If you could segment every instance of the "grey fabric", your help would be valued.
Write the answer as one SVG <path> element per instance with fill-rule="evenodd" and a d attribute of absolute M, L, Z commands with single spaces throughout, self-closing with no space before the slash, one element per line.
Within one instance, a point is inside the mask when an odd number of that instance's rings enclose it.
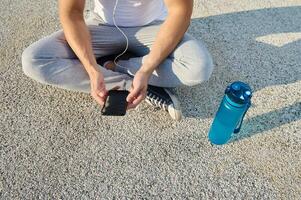
<path fill-rule="evenodd" d="M 24 50 L 22 57 L 22 64 L 24 73 L 33 79 L 42 83 L 51 85 L 70 90 L 78 91 L 90 93 L 90 83 L 88 75 L 81 63 L 77 58 L 65 39 L 63 31 L 60 30 L 34 43 Z M 202 42 L 195 39 L 187 33 L 186 33 L 173 52 L 169 55 L 167 59 L 161 63 L 151 76 L 149 84 L 162 87 L 176 87 L 182 85 L 192 86 L 208 80 L 213 70 L 212 58 Z M 111 71 L 99 66 L 105 78 L 106 87 L 108 90 L 117 86 L 125 86 L 128 88 L 131 83 L 132 77 L 142 64 L 152 45 L 163 21 L 155 21 L 147 25 L 139 27 L 122 27 L 129 40 L 129 51 L 138 56 L 125 60 L 121 60 L 117 62 L 121 67 L 117 67 L 115 72 Z M 104 23 L 100 17 L 93 13 L 86 22 L 90 31 L 93 50 L 97 58 L 107 55 L 119 53 L 123 51 L 126 45 L 126 40 L 116 27 Z"/>

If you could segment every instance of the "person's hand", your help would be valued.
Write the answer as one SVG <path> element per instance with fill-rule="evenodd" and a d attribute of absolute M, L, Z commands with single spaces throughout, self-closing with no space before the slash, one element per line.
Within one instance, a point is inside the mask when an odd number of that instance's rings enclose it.
<path fill-rule="evenodd" d="M 127 109 L 129 109 L 136 108 L 136 107 L 141 101 L 145 99 L 147 92 L 148 82 L 150 77 L 150 73 L 142 71 L 143 70 L 138 70 L 135 75 L 133 80 L 129 95 L 127 97 L 128 106 Z"/>
<path fill-rule="evenodd" d="M 98 103 L 102 106 L 103 106 L 107 97 L 108 92 L 107 91 L 105 87 L 104 78 L 101 72 L 99 71 L 94 71 L 93 73 L 89 74 L 91 87 L 91 95 L 96 101 Z"/>

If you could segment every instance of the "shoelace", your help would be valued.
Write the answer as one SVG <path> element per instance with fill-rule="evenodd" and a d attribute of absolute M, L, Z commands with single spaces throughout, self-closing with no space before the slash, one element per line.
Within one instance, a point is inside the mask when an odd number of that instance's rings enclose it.
<path fill-rule="evenodd" d="M 166 111 L 168 110 L 168 106 L 166 101 L 152 93 L 148 92 L 147 93 L 147 100 L 155 106 L 160 108 Z"/>

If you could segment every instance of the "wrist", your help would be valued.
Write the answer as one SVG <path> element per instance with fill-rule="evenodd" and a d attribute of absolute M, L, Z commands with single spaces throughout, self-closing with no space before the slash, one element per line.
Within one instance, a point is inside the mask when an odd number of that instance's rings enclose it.
<path fill-rule="evenodd" d="M 85 66 L 85 68 L 87 72 L 90 77 L 100 73 L 101 72 L 99 66 L 97 65 L 88 65 L 90 66 Z"/>
<path fill-rule="evenodd" d="M 139 71 L 148 76 L 151 76 L 152 72 L 153 74 L 154 68 L 150 67 L 151 66 L 142 65 L 139 70 Z"/>

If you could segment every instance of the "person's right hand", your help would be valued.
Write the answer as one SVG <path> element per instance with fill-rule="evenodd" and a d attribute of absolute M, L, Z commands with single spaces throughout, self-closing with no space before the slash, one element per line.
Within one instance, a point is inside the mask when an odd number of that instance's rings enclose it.
<path fill-rule="evenodd" d="M 101 72 L 102 71 L 95 71 L 89 75 L 90 79 L 91 89 L 91 95 L 96 101 L 98 103 L 102 106 L 103 106 L 107 97 L 108 92 L 107 91 L 105 87 L 104 77 L 103 76 Z"/>

